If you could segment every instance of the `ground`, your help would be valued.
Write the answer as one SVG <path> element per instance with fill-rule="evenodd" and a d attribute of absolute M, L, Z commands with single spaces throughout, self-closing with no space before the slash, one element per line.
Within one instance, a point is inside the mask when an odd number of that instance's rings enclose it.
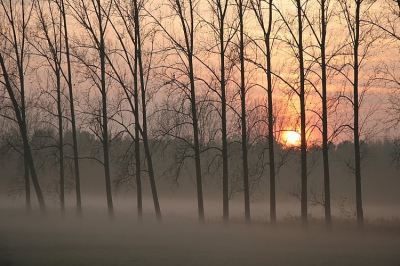
<path fill-rule="evenodd" d="M 91 215 L 79 219 L 72 215 L 63 217 L 51 214 L 44 218 L 35 213 L 29 217 L 22 213 L 14 211 L 10 212 L 1 211 L 0 230 L 0 265 L 39 265 L 43 266 L 48 265 L 168 265 L 181 266 L 202 265 L 320 265 L 369 265 L 400 266 L 400 225 L 367 225 L 363 233 L 348 225 L 337 224 L 332 232 L 327 232 L 318 224 L 311 224 L 308 232 L 302 231 L 295 221 L 283 221 L 276 228 L 266 223 L 254 222 L 250 226 L 238 220 L 225 227 L 219 220 L 208 221 L 205 225 L 199 225 L 194 219 L 171 217 L 165 217 L 162 225 L 151 218 L 140 223 L 128 214 L 118 216 L 114 221 L 110 221 L 104 213 Z"/>

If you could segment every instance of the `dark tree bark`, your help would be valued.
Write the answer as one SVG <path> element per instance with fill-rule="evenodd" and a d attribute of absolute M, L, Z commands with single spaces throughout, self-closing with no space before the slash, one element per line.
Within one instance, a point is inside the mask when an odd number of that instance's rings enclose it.
<path fill-rule="evenodd" d="M 57 69 L 57 103 L 58 125 L 58 135 L 59 139 L 58 140 L 59 158 L 60 180 L 60 199 L 61 211 L 64 215 L 65 211 L 65 182 L 64 159 L 64 148 L 63 125 L 63 118 L 61 96 L 61 84 L 60 80 L 61 78 L 61 74 L 59 69 Z"/>
<path fill-rule="evenodd" d="M 229 221 L 229 183 L 228 152 L 227 129 L 227 110 L 226 87 L 225 62 L 225 53 L 226 47 L 224 37 L 224 27 L 226 12 L 228 5 L 228 1 L 226 0 L 223 7 L 219 2 L 218 9 L 220 17 L 220 26 L 219 24 L 220 32 L 220 69 L 221 75 L 220 79 L 221 91 L 221 115 L 222 137 L 222 146 L 223 168 L 223 217 L 224 221 Z"/>
<path fill-rule="evenodd" d="M 225 28 L 227 27 L 226 23 L 226 19 L 229 2 L 226 0 L 210 0 L 209 2 L 211 10 L 217 18 L 217 22 L 210 22 L 212 28 L 218 39 L 219 51 L 219 75 L 213 71 L 213 74 L 219 82 L 220 88 L 214 90 L 218 96 L 221 103 L 221 113 L 220 111 L 221 121 L 222 163 L 222 187 L 223 193 L 222 197 L 223 205 L 223 218 L 224 222 L 229 222 L 229 184 L 228 151 L 227 128 L 227 98 L 226 94 L 227 76 L 227 71 L 225 62 L 226 52 L 231 38 L 230 34 L 225 38 L 226 33 Z"/>
<path fill-rule="evenodd" d="M 375 41 L 379 39 L 379 35 L 376 35 L 372 28 L 377 25 L 361 18 L 367 17 L 370 10 L 376 1 L 354 0 L 354 6 L 349 5 L 347 1 L 341 0 L 339 2 L 341 6 L 341 10 L 346 22 L 345 26 L 347 27 L 349 40 L 348 45 L 350 63 L 339 69 L 334 69 L 345 77 L 352 87 L 352 97 L 342 96 L 352 104 L 353 112 L 353 125 L 348 127 L 352 129 L 354 145 L 354 168 L 352 167 L 355 176 L 356 212 L 358 229 L 364 228 L 364 219 L 362 201 L 362 180 L 361 157 L 361 137 L 362 125 L 365 121 L 360 120 L 360 108 L 365 91 L 359 89 L 366 85 L 360 86 L 360 80 L 366 80 L 360 78 L 361 69 L 369 51 Z M 350 71 L 342 71 L 347 68 Z M 389 33 L 393 38 L 393 35 Z M 381 70 L 375 71 L 380 72 Z M 382 27 L 377 27 L 381 29 Z"/>
<path fill-rule="evenodd" d="M 327 102 L 328 104 L 327 87 L 327 62 L 329 59 L 326 52 L 327 44 L 326 38 L 327 36 L 327 28 L 329 13 L 329 9 L 330 0 L 319 0 L 319 11 L 318 23 L 314 24 L 314 20 L 309 18 L 307 14 L 304 14 L 305 18 L 312 33 L 316 40 L 320 54 L 313 57 L 320 67 L 321 76 L 320 77 L 322 91 L 316 93 L 321 97 L 322 114 L 319 116 L 322 122 L 322 129 L 320 129 L 322 136 L 323 178 L 324 184 L 323 203 L 325 218 L 325 225 L 327 230 L 331 230 L 332 228 L 331 206 L 330 187 L 329 153 L 328 119 L 328 109 Z"/>
<path fill-rule="evenodd" d="M 326 3 L 327 5 L 327 0 L 321 0 L 321 40 L 320 44 L 321 54 L 321 71 L 322 93 L 322 122 L 323 126 L 322 131 L 323 158 L 324 178 L 324 200 L 325 222 L 326 228 L 330 231 L 332 228 L 332 224 L 330 196 L 330 181 L 329 160 L 328 125 L 327 94 L 327 74 L 326 51 L 327 20 L 326 16 L 327 8 Z"/>
<path fill-rule="evenodd" d="M 12 103 L 19 127 L 23 143 L 24 149 L 24 153 L 26 157 L 25 159 L 27 160 L 34 187 L 37 195 L 40 208 L 42 213 L 45 214 L 46 212 L 46 207 L 40 185 L 38 179 L 29 142 L 27 132 L 26 122 L 23 118 L 21 112 L 20 107 L 17 101 L 16 95 L 14 94 L 7 69 L 3 57 L 2 53 L 0 51 L 0 63 L 2 71 L 2 75 L 4 80 L 4 83 Z"/>
<path fill-rule="evenodd" d="M 360 140 L 359 117 L 359 56 L 360 34 L 360 10 L 363 0 L 355 0 L 356 7 L 355 20 L 355 28 L 353 44 L 353 66 L 354 70 L 353 83 L 353 89 L 354 101 L 353 105 L 354 109 L 354 123 L 353 127 L 354 141 L 355 165 L 356 194 L 356 203 L 357 223 L 359 228 L 363 228 L 364 224 L 362 201 L 361 176 L 361 163 Z"/>
<path fill-rule="evenodd" d="M 28 161 L 24 159 L 24 172 L 25 198 L 26 211 L 29 215 L 31 212 L 31 202 L 30 183 L 29 166 Z"/>
<path fill-rule="evenodd" d="M 350 100 L 353 108 L 353 126 L 352 126 L 354 146 L 354 166 L 356 198 L 356 212 L 358 228 L 362 229 L 364 224 L 362 201 L 361 176 L 361 162 L 360 139 L 359 114 L 360 103 L 359 102 L 359 81 L 360 59 L 359 55 L 361 22 L 360 16 L 361 10 L 361 6 L 364 0 L 354 0 L 355 7 L 353 15 L 352 11 L 345 1 L 340 2 L 346 21 L 346 25 L 348 29 L 351 40 L 349 44 L 352 50 L 352 54 L 351 54 L 353 62 L 350 66 L 353 72 L 352 81 L 350 77 L 347 78 L 351 83 L 353 90 L 353 99 Z"/>
<path fill-rule="evenodd" d="M 87 47 L 95 50 L 98 54 L 98 59 L 100 59 L 100 64 L 98 65 L 91 62 L 87 62 L 85 58 L 80 54 L 76 54 L 77 59 L 79 60 L 90 73 L 90 78 L 99 91 L 101 96 L 101 109 L 98 119 L 101 129 L 99 136 L 101 139 L 103 150 L 103 159 L 102 164 L 104 168 L 104 176 L 105 180 L 108 214 L 110 219 L 114 219 L 114 210 L 112 194 L 111 179 L 109 144 L 110 144 L 108 122 L 108 102 L 106 78 L 106 61 L 107 57 L 105 40 L 106 30 L 109 21 L 112 3 L 112 1 L 90 0 L 78 0 L 72 1 L 70 7 L 72 11 L 72 15 L 81 25 L 91 38 L 91 42 Z"/>
<path fill-rule="evenodd" d="M 237 3 L 239 20 L 239 47 L 240 69 L 240 85 L 241 107 L 241 118 L 242 148 L 243 179 L 244 191 L 244 198 L 245 214 L 245 218 L 246 222 L 251 222 L 250 209 L 250 195 L 249 182 L 248 159 L 247 135 L 246 106 L 246 95 L 247 93 L 245 81 L 245 73 L 244 60 L 245 62 L 244 53 L 244 20 L 243 22 L 244 14 L 244 10 L 245 6 L 242 0 L 239 0 Z"/>
<path fill-rule="evenodd" d="M 194 67 L 194 41 L 195 27 L 194 6 L 195 4 L 193 0 L 174 0 L 170 2 L 173 7 L 173 11 L 179 20 L 183 36 L 183 40 L 184 44 L 181 45 L 178 40 L 173 37 L 163 26 L 163 28 L 173 44 L 177 46 L 175 49 L 181 51 L 185 57 L 181 57 L 185 66 L 185 73 L 187 70 L 187 75 L 189 79 L 188 92 L 185 92 L 188 96 L 190 103 L 191 123 L 193 132 L 193 145 L 195 165 L 198 211 L 198 218 L 200 223 L 204 223 L 205 221 L 203 197 L 203 190 L 201 166 L 199 132 L 199 128 L 197 108 L 196 93 Z"/>
<path fill-rule="evenodd" d="M 100 69 L 100 75 L 102 103 L 102 141 L 103 147 L 105 179 L 108 210 L 109 217 L 113 219 L 114 217 L 114 211 L 112 195 L 111 184 L 110 162 L 109 153 L 109 146 L 108 123 L 107 100 L 106 73 L 105 60 L 106 60 L 105 41 L 105 28 L 103 25 L 103 10 L 102 5 L 100 0 L 97 0 L 97 18 L 99 35 L 100 35 L 99 43 Z"/>
<path fill-rule="evenodd" d="M 25 65 L 27 28 L 31 15 L 33 5 L 28 6 L 24 0 L 22 0 L 20 4 L 21 9 L 20 20 L 19 22 L 16 13 L 17 6 L 12 1 L 6 2 L 1 0 L 0 4 L 5 14 L 5 18 L 10 28 L 10 36 L 1 36 L 6 38 L 11 46 L 13 55 L 7 55 L 13 58 L 16 64 L 19 87 L 19 95 L 15 95 L 9 73 L 4 58 L 4 51 L 0 51 L 0 61 L 4 82 L 2 82 L 6 88 L 12 103 L 19 127 L 23 143 L 24 157 L 25 182 L 27 211 L 29 212 L 31 208 L 30 193 L 30 186 L 29 173 L 25 172 L 29 169 L 33 185 L 38 198 L 40 208 L 42 213 L 46 213 L 46 207 L 34 164 L 33 158 L 29 142 L 26 114 L 25 98 Z M 18 103 L 18 99 L 20 100 L 20 104 Z"/>
<path fill-rule="evenodd" d="M 37 2 L 36 9 L 38 15 L 40 31 L 38 33 L 39 35 L 43 34 L 44 38 L 36 37 L 38 43 L 42 39 L 48 46 L 43 46 L 40 44 L 34 45 L 39 54 L 45 58 L 48 62 L 56 79 L 55 87 L 57 96 L 54 98 L 56 99 L 58 127 L 58 150 L 60 178 L 59 182 L 60 202 L 61 213 L 65 215 L 65 182 L 64 159 L 64 141 L 63 122 L 61 77 L 62 73 L 61 63 L 62 57 L 61 52 L 62 26 L 63 28 L 62 17 L 56 15 L 62 15 L 56 12 L 60 11 L 60 3 L 49 1 L 47 3 L 47 7 L 42 6 L 42 2 Z M 48 12 L 48 17 L 45 13 L 46 8 Z"/>
<path fill-rule="evenodd" d="M 69 101 L 71 120 L 71 125 L 73 145 L 74 164 L 75 178 L 76 199 L 77 215 L 80 216 L 82 215 L 82 210 L 81 187 L 80 175 L 79 160 L 78 147 L 77 136 L 76 123 L 74 101 L 74 95 L 72 79 L 71 59 L 70 52 L 69 38 L 67 21 L 67 17 L 64 0 L 60 0 L 60 6 L 64 29 L 64 37 L 65 53 L 67 64 L 67 73 L 64 77 L 68 87 L 69 97 Z"/>
<path fill-rule="evenodd" d="M 298 23 L 298 50 L 299 70 L 300 82 L 299 86 L 300 110 L 301 144 L 301 216 L 302 226 L 305 230 L 308 226 L 308 209 L 307 176 L 308 176 L 307 169 L 307 150 L 306 127 L 305 90 L 305 73 L 304 60 L 303 37 L 303 19 L 302 4 L 300 0 L 296 0 L 297 15 Z"/>
<path fill-rule="evenodd" d="M 273 0 L 270 0 L 269 3 L 268 26 L 268 30 L 264 33 L 264 37 L 266 50 L 267 72 L 268 98 L 268 138 L 269 156 L 270 166 L 269 164 L 270 184 L 270 211 L 271 223 L 276 225 L 276 183 L 275 181 L 276 177 L 275 162 L 274 141 L 275 143 L 274 132 L 274 125 L 273 100 L 272 74 L 272 66 L 271 43 L 271 35 L 273 20 L 272 22 L 273 8 Z"/>
<path fill-rule="evenodd" d="M 63 120 L 62 106 L 61 83 L 61 72 L 59 63 L 56 64 L 55 72 L 57 81 L 56 80 L 57 86 L 56 84 L 57 90 L 57 105 L 58 127 L 58 135 L 59 139 L 58 140 L 59 158 L 60 180 L 60 199 L 61 211 L 64 215 L 65 211 L 65 182 L 64 159 L 64 153 Z"/>
<path fill-rule="evenodd" d="M 140 127 L 139 104 L 139 96 L 138 73 L 138 59 L 136 55 L 138 51 L 137 42 L 138 44 L 138 37 L 136 34 L 136 22 L 135 24 L 135 56 L 134 63 L 135 61 L 134 74 L 133 72 L 134 78 L 134 102 L 135 132 L 135 163 L 137 194 L 137 209 L 138 219 L 141 221 L 143 217 L 142 196 L 141 171 L 140 150 Z M 135 18 L 137 15 L 136 5 L 135 6 Z M 136 4 L 136 0 L 135 3 Z"/>
<path fill-rule="evenodd" d="M 142 136 L 145 149 L 145 154 L 146 156 L 150 182 L 156 216 L 159 221 L 162 221 L 161 209 L 160 206 L 157 191 L 154 171 L 152 157 L 149 145 L 148 137 L 147 124 L 147 110 L 146 89 L 146 85 L 144 81 L 144 74 L 142 58 L 141 37 L 140 33 L 139 16 L 139 11 L 138 4 L 137 0 L 134 0 L 135 18 L 135 31 L 136 41 L 135 45 L 137 61 L 139 68 L 139 72 L 135 72 L 140 76 L 140 84 L 142 100 Z M 204 213 L 203 218 L 204 220 Z"/>
<path fill-rule="evenodd" d="M 147 121 L 147 104 L 145 74 L 146 75 L 143 65 L 142 52 L 142 34 L 140 24 L 140 9 L 141 3 L 135 0 L 124 9 L 122 5 L 116 5 L 119 14 L 124 21 L 124 26 L 127 30 L 130 42 L 134 45 L 135 52 L 133 62 L 129 51 L 125 43 L 123 38 L 113 23 L 111 24 L 115 30 L 123 51 L 127 63 L 134 80 L 134 92 L 130 92 L 126 85 L 109 59 L 109 62 L 115 73 L 119 82 L 122 86 L 132 111 L 135 117 L 135 136 L 133 137 L 135 141 L 136 179 L 137 191 L 137 197 L 138 219 L 142 220 L 142 196 L 141 173 L 140 148 L 140 136 L 142 136 L 149 175 L 152 194 L 155 211 L 158 221 L 162 222 L 161 210 L 158 197 L 152 157 L 148 138 Z M 140 99 L 142 104 L 142 119 L 140 119 L 139 109 L 140 111 Z M 134 104 L 131 99 L 131 95 L 133 94 Z M 149 66 L 148 72 L 151 67 Z"/>
<path fill-rule="evenodd" d="M 270 186 L 270 216 L 271 222 L 274 226 L 276 223 L 276 180 L 275 157 L 275 153 L 274 144 L 275 140 L 274 135 L 274 128 L 275 124 L 274 119 L 273 94 L 272 77 L 272 62 L 271 35 L 273 23 L 273 0 L 268 1 L 268 22 L 265 26 L 264 17 L 264 13 L 262 5 L 263 0 L 251 1 L 252 7 L 261 29 L 263 32 L 263 40 L 265 48 L 265 52 L 264 52 L 266 63 L 265 71 L 267 78 L 268 111 L 268 144 L 269 164 Z"/>

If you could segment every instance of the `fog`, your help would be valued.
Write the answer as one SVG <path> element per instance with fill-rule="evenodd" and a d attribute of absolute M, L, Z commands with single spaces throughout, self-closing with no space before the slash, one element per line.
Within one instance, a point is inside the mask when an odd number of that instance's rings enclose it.
<path fill-rule="evenodd" d="M 34 192 L 31 196 L 32 210 L 30 214 L 26 214 L 25 193 L 21 176 L 12 173 L 19 169 L 12 160 L 2 166 L 0 185 L 0 265 L 197 265 L 386 265 L 400 266 L 400 202 L 398 168 L 390 163 L 388 155 L 382 156 L 375 150 L 371 151 L 369 159 L 364 167 L 363 188 L 364 229 L 358 230 L 354 210 L 354 177 L 338 162 L 332 162 L 332 204 L 333 228 L 331 232 L 326 230 L 322 205 L 312 205 L 312 192 L 320 192 L 322 178 L 320 166 L 316 167 L 309 178 L 310 191 L 309 220 L 308 231 L 301 228 L 299 200 L 291 194 L 299 179 L 295 160 L 287 163 L 281 170 L 277 182 L 277 226 L 270 224 L 268 176 L 263 176 L 252 189 L 251 200 L 251 224 L 245 223 L 244 214 L 243 192 L 235 192 L 229 202 L 230 213 L 228 225 L 222 221 L 222 200 L 221 187 L 218 176 L 207 177 L 204 182 L 205 225 L 198 224 L 196 189 L 192 175 L 182 175 L 177 184 L 165 176 L 158 175 L 157 186 L 163 219 L 162 223 L 157 222 L 147 175 L 143 179 L 143 221 L 139 222 L 136 213 L 136 190 L 134 186 L 113 187 L 115 220 L 108 218 L 104 179 L 101 169 L 97 164 L 82 161 L 82 193 L 83 215 L 80 219 L 76 213 L 75 191 L 73 187 L 67 191 L 65 216 L 61 214 L 57 191 L 58 173 L 50 171 L 41 180 L 45 193 L 47 215 L 42 216 Z M 163 160 L 159 160 L 156 169 L 161 174 Z"/>
<path fill-rule="evenodd" d="M 315 209 L 307 231 L 301 229 L 296 204 L 283 203 L 279 205 L 278 226 L 273 226 L 268 223 L 267 206 L 263 201 L 252 204 L 252 224 L 245 224 L 243 217 L 243 208 L 239 200 L 231 202 L 231 218 L 229 224 L 224 224 L 221 218 L 220 201 L 205 201 L 207 213 L 206 223 L 202 225 L 197 222 L 196 201 L 182 198 L 168 199 L 164 193 L 162 201 L 163 223 L 157 222 L 148 197 L 144 199 L 144 218 L 142 222 L 137 220 L 134 198 L 128 195 L 115 198 L 115 220 L 108 219 L 104 199 L 86 195 L 82 218 L 77 217 L 72 203 L 67 207 L 65 215 L 61 215 L 56 203 L 49 205 L 47 216 L 42 216 L 34 204 L 32 214 L 26 214 L 23 203 L 19 199 L 2 198 L 0 226 L 0 265 L 308 265 L 374 265 L 398 266 L 400 262 L 400 233 L 398 209 L 387 208 L 393 216 L 384 216 L 381 208 L 377 208 L 375 217 L 367 216 L 366 227 L 361 231 L 356 229 L 354 219 L 335 216 L 333 232 L 327 232 L 324 228 L 324 223 L 317 214 L 322 212 Z M 374 206 L 364 206 L 369 216 L 374 212 Z M 71 197 L 68 202 L 74 202 Z"/>

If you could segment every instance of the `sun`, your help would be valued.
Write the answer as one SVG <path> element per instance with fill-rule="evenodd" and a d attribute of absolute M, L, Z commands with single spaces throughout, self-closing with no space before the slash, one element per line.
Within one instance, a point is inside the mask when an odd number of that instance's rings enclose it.
<path fill-rule="evenodd" d="M 291 147 L 296 147 L 300 145 L 301 140 L 301 136 L 298 132 L 294 131 L 289 131 L 285 132 L 283 137 L 285 142 L 285 145 Z"/>

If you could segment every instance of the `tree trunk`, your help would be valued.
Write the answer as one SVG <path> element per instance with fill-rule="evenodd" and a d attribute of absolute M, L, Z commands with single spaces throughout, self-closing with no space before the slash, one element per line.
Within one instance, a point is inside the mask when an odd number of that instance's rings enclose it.
<path fill-rule="evenodd" d="M 134 0 L 135 10 L 135 29 L 137 41 L 136 42 L 136 49 L 137 62 L 139 65 L 139 72 L 140 82 L 142 101 L 142 134 L 145 150 L 145 154 L 147 162 L 148 169 L 151 188 L 156 216 L 159 222 L 163 221 L 162 220 L 162 216 L 157 191 L 154 171 L 152 157 L 149 145 L 147 127 L 147 121 L 146 98 L 146 91 L 144 79 L 144 75 L 142 59 L 141 41 L 139 20 L 138 11 L 138 5 L 137 0 Z"/>
<path fill-rule="evenodd" d="M 58 121 L 58 125 L 59 141 L 58 145 L 59 153 L 59 159 L 60 181 L 60 201 L 61 213 L 65 215 L 65 182 L 64 159 L 64 149 L 63 126 L 63 120 L 62 122 L 63 117 L 61 103 L 61 73 L 59 67 L 60 66 L 56 66 L 57 91 L 57 103 Z M 56 64 L 58 64 L 57 61 Z"/>
<path fill-rule="evenodd" d="M 192 108 L 193 123 L 194 139 L 195 155 L 196 177 L 197 192 L 198 200 L 198 213 L 199 221 L 203 224 L 205 220 L 203 200 L 202 183 L 202 179 L 200 159 L 200 149 L 198 131 L 198 123 L 196 109 L 196 101 L 193 81 L 194 83 L 193 70 L 193 66 L 190 62 L 191 81 L 191 98 L 192 104 L 191 108 Z"/>
<path fill-rule="evenodd" d="M 225 48 L 224 31 L 226 11 L 228 4 L 226 0 L 224 7 L 223 8 L 220 1 L 218 7 L 218 10 L 220 19 L 219 24 L 220 58 L 220 68 L 221 104 L 221 118 L 222 150 L 223 170 L 223 174 L 222 178 L 223 182 L 223 218 L 224 222 L 229 222 L 229 179 L 228 156 L 227 126 L 227 115 L 226 92 L 226 86 L 225 63 Z"/>
<path fill-rule="evenodd" d="M 244 53 L 244 24 L 243 19 L 244 13 L 243 8 L 243 4 L 242 0 L 240 0 L 238 4 L 239 14 L 239 22 L 240 32 L 239 30 L 240 38 L 239 48 L 240 52 L 240 72 L 241 78 L 240 82 L 241 102 L 241 120 L 242 142 L 242 153 L 243 173 L 244 195 L 245 215 L 245 219 L 248 224 L 251 220 L 250 213 L 250 194 L 249 185 L 248 162 L 247 135 L 246 107 L 246 91 L 245 84 Z"/>
<path fill-rule="evenodd" d="M 137 21 L 138 21 L 138 13 L 137 2 L 138 1 L 134 0 L 135 24 L 135 60 L 134 65 L 135 63 L 134 69 L 135 73 L 134 74 L 134 102 L 135 110 L 134 108 L 135 126 L 135 153 L 136 179 L 137 201 L 137 210 L 138 220 L 142 221 L 143 217 L 142 196 L 141 172 L 140 147 L 140 128 L 139 105 L 139 96 L 138 73 L 138 58 L 137 54 L 140 52 L 138 48 L 139 36 L 137 32 L 139 29 Z"/>
<path fill-rule="evenodd" d="M 64 0 L 61 0 L 61 11 L 64 27 L 64 33 L 65 49 L 67 64 L 67 79 L 66 81 L 68 86 L 69 94 L 69 101 L 71 117 L 71 126 L 73 142 L 74 165 L 75 175 L 76 202 L 77 211 L 77 215 L 80 217 L 82 214 L 82 208 L 80 178 L 79 160 L 77 138 L 74 102 L 74 97 L 72 79 L 71 61 L 70 57 L 68 29 L 67 24 L 65 8 Z"/>
<path fill-rule="evenodd" d="M 274 134 L 274 125 L 273 102 L 273 98 L 272 75 L 272 58 L 271 51 L 270 36 L 272 28 L 272 16 L 273 0 L 269 0 L 269 8 L 268 29 L 264 38 L 265 40 L 266 51 L 267 73 L 268 97 L 268 136 L 269 158 L 270 190 L 270 214 L 271 222 L 274 226 L 276 223 L 276 186 L 275 181 L 276 177 L 275 168 L 275 164 L 274 141 L 275 141 Z"/>
<path fill-rule="evenodd" d="M 298 27 L 298 54 L 299 60 L 300 90 L 299 95 L 300 99 L 301 125 L 301 215 L 302 227 L 307 230 L 308 226 L 308 213 L 307 206 L 308 202 L 307 183 L 307 154 L 306 131 L 306 126 L 305 93 L 305 72 L 304 68 L 303 47 L 303 28 L 302 19 L 303 21 L 301 1 L 300 0 L 296 0 L 297 7 Z"/>
<path fill-rule="evenodd" d="M 24 174 L 25 190 L 25 194 L 26 210 L 27 214 L 30 214 L 31 212 L 31 202 L 30 183 L 29 166 L 28 161 L 25 155 L 25 151 L 24 153 Z"/>
<path fill-rule="evenodd" d="M 26 121 L 22 119 L 21 111 L 13 91 L 11 83 L 9 77 L 8 72 L 3 59 L 2 53 L 0 51 L 0 63 L 3 73 L 6 88 L 13 105 L 14 110 L 17 120 L 19 126 L 20 132 L 23 142 L 24 151 L 26 160 L 29 167 L 30 172 L 35 191 L 37 195 L 39 204 L 42 214 L 46 214 L 46 207 L 43 196 L 38 179 L 34 165 L 33 157 L 31 151 L 28 139 L 27 129 L 26 125 Z"/>
<path fill-rule="evenodd" d="M 20 95 L 16 96 L 14 93 L 9 76 L 7 68 L 4 61 L 3 54 L 4 51 L 0 50 L 0 63 L 3 73 L 4 83 L 12 103 L 23 143 L 24 157 L 24 168 L 26 172 L 29 169 L 33 185 L 38 198 L 40 208 L 42 213 L 46 214 L 46 208 L 43 196 L 38 179 L 30 147 L 28 135 L 26 114 L 25 99 L 24 59 L 25 53 L 26 30 L 30 16 L 25 13 L 25 2 L 24 0 L 20 3 L 22 12 L 20 17 L 15 14 L 12 7 L 12 3 L 10 0 L 10 9 L 7 16 L 11 28 L 9 40 L 12 46 L 15 56 L 16 66 L 18 70 L 18 75 L 20 88 L 19 89 Z M 31 208 L 30 195 L 29 173 L 25 172 L 25 182 L 27 210 Z M 17 98 L 20 98 L 20 106 L 18 103 Z M 16 27 L 22 27 L 19 29 Z"/>
<path fill-rule="evenodd" d="M 194 40 L 194 15 L 193 4 L 192 0 L 189 0 L 189 10 L 190 22 L 185 21 L 184 15 L 185 13 L 182 9 L 181 5 L 180 0 L 175 0 L 179 17 L 183 31 L 185 42 L 186 50 L 185 52 L 187 57 L 188 63 L 189 76 L 190 86 L 190 97 L 192 120 L 195 161 L 197 194 L 198 210 L 198 217 L 200 224 L 205 222 L 203 197 L 201 165 L 200 152 L 199 132 L 198 123 L 198 118 L 196 104 L 195 82 L 194 73 L 193 62 Z"/>
<path fill-rule="evenodd" d="M 331 204 L 330 201 L 330 182 L 329 159 L 328 130 L 327 94 L 327 75 L 326 52 L 326 42 L 327 24 L 325 15 L 326 9 L 326 0 L 321 0 L 321 52 L 321 69 L 322 73 L 321 77 L 322 87 L 322 122 L 323 126 L 322 133 L 323 154 L 324 182 L 324 201 L 325 221 L 325 225 L 328 230 L 332 230 Z"/>
<path fill-rule="evenodd" d="M 358 93 L 359 75 L 359 60 L 358 56 L 359 50 L 359 46 L 360 38 L 359 40 L 360 30 L 360 9 L 362 0 L 356 0 L 356 11 L 354 49 L 354 87 L 353 85 L 354 91 L 354 141 L 355 163 L 355 170 L 356 192 L 356 206 L 357 220 L 358 228 L 363 229 L 364 223 L 362 201 L 361 176 L 361 160 L 360 147 L 360 143 L 359 116 L 359 97 Z"/>
<path fill-rule="evenodd" d="M 102 134 L 103 140 L 102 138 L 104 161 L 103 160 L 104 166 L 105 177 L 106 191 L 108 211 L 109 216 L 112 220 L 114 217 L 114 212 L 112 195 L 111 182 L 110 164 L 109 153 L 109 146 L 108 123 L 107 100 L 106 78 L 105 59 L 106 58 L 105 51 L 105 45 L 104 36 L 105 34 L 102 22 L 102 12 L 101 1 L 99 0 L 97 2 L 97 7 L 100 39 L 99 48 L 100 63 L 101 79 L 102 110 Z"/>

